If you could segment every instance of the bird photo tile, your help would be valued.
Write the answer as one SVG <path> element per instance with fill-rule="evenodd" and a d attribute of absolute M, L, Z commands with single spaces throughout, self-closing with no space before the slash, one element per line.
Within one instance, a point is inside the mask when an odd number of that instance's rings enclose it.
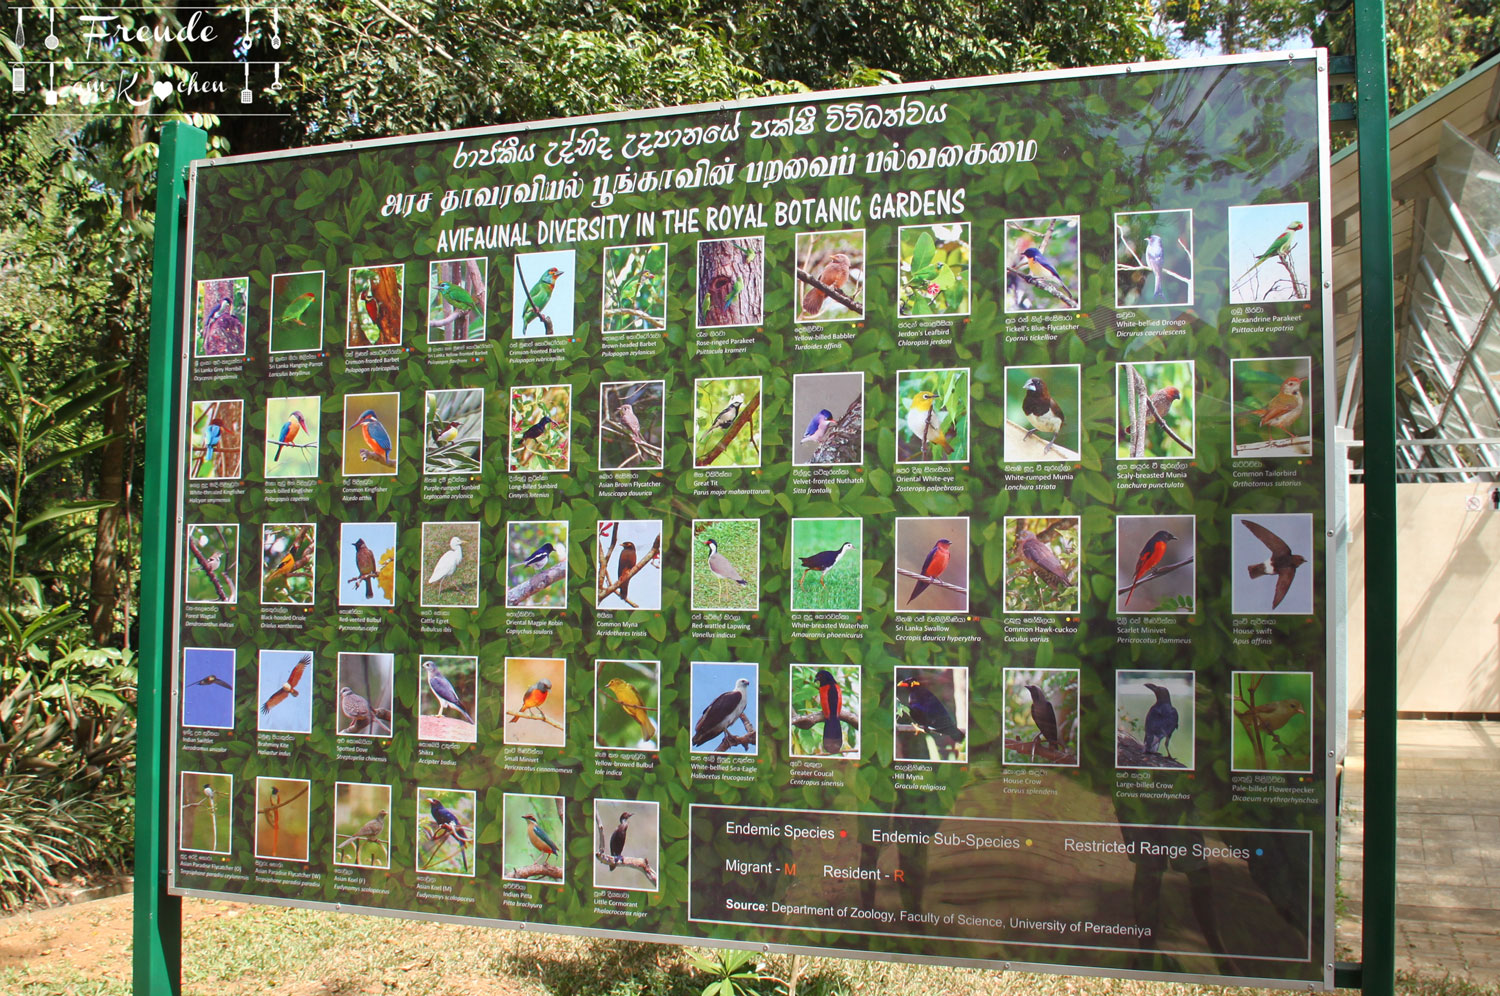
<path fill-rule="evenodd" d="M 1192 671 L 1170 670 L 1120 670 L 1115 673 L 1116 750 L 1115 765 L 1121 769 L 1194 769 L 1196 722 L 1195 699 L 1196 674 Z"/>
<path fill-rule="evenodd" d="M 184 560 L 186 575 L 184 587 L 185 601 L 189 603 L 207 603 L 232 604 L 238 600 L 238 569 L 239 525 L 232 523 L 193 524 L 187 528 L 186 548 L 189 554 Z"/>
<path fill-rule="evenodd" d="M 607 247 L 603 252 L 604 270 L 602 285 L 601 328 L 604 335 L 638 332 L 663 332 L 667 325 L 667 277 L 668 269 L 667 246 L 665 242 Z"/>
<path fill-rule="evenodd" d="M 394 522 L 376 523 L 341 523 L 339 549 L 339 605 L 346 606 L 390 607 L 395 601 L 397 528 Z"/>
<path fill-rule="evenodd" d="M 551 338 L 571 339 L 575 333 L 576 271 L 575 253 L 572 249 L 519 254 L 514 257 L 512 279 L 512 339 Z"/>
<path fill-rule="evenodd" d="M 1311 357 L 1303 356 L 1231 360 L 1231 382 L 1233 419 L 1232 453 L 1235 458 L 1306 458 L 1312 455 L 1313 390 Z"/>
<path fill-rule="evenodd" d="M 317 529 L 314 523 L 270 523 L 262 525 L 261 546 L 262 550 L 260 600 L 261 605 L 273 604 L 310 606 L 314 603 L 316 588 L 316 569 Z"/>
<path fill-rule="evenodd" d="M 566 740 L 567 699 L 566 686 L 566 661 L 561 658 L 506 657 L 503 696 L 505 707 L 504 740 L 505 744 L 545 747 L 562 747 Z"/>
<path fill-rule="evenodd" d="M 1307 202 L 1231 206 L 1228 211 L 1229 233 L 1229 269 L 1233 276 L 1230 291 L 1230 304 L 1252 304 L 1270 301 L 1305 301 L 1311 298 L 1310 241 L 1307 230 L 1309 213 Z"/>
<path fill-rule="evenodd" d="M 265 453 L 263 465 L 265 479 L 317 478 L 319 474 L 319 441 L 321 437 L 321 398 L 313 395 L 269 399 L 266 408 L 266 426 Z"/>
<path fill-rule="evenodd" d="M 1115 455 L 1117 460 L 1190 460 L 1194 457 L 1196 401 L 1194 360 L 1116 363 L 1116 436 Z"/>
<path fill-rule="evenodd" d="M 1267 672 L 1237 671 L 1232 674 L 1231 709 L 1235 718 L 1232 731 L 1231 771 L 1238 773 L 1280 772 L 1309 774 L 1313 769 L 1313 676 L 1311 672 Z"/>
<path fill-rule="evenodd" d="M 1002 713 L 1004 744 L 1004 764 L 1079 767 L 1079 738 L 1082 727 L 1080 712 L 1079 669 L 1031 669 L 1005 668 L 1003 677 L 1006 697 Z"/>
<path fill-rule="evenodd" d="M 653 892 L 658 891 L 658 871 L 660 859 L 659 804 L 653 801 L 633 800 L 595 799 L 592 803 L 595 831 L 593 884 L 596 889 Z"/>
<path fill-rule="evenodd" d="M 344 477 L 393 476 L 398 471 L 400 393 L 347 394 L 344 398 L 341 471 Z"/>
<path fill-rule="evenodd" d="M 894 671 L 897 708 L 894 712 L 894 760 L 936 763 L 968 763 L 969 673 L 966 667 L 896 667 Z"/>
<path fill-rule="evenodd" d="M 534 795 L 505 793 L 502 802 L 502 879 L 560 886 L 565 883 L 565 865 L 562 855 L 566 844 L 565 801 L 562 796 Z"/>
<path fill-rule="evenodd" d="M 789 700 L 791 704 L 790 737 L 790 756 L 823 760 L 858 760 L 861 756 L 861 667 L 856 665 L 810 664 L 791 664 L 789 679 Z"/>
<path fill-rule="evenodd" d="M 760 521 L 755 519 L 694 520 L 692 526 L 691 586 L 690 607 L 693 611 L 728 611 L 753 612 L 759 609 L 760 541 Z"/>
<path fill-rule="evenodd" d="M 306 863 L 309 859 L 311 782 L 303 779 L 259 776 L 256 780 L 255 795 L 255 828 L 254 857 L 270 860 Z"/>
<path fill-rule="evenodd" d="M 232 853 L 233 775 L 184 770 L 180 775 L 178 800 L 178 851 L 227 855 Z"/>
<path fill-rule="evenodd" d="M 656 751 L 660 742 L 661 663 L 657 660 L 623 660 L 601 659 L 595 662 L 595 697 L 594 740 L 596 748 L 613 750 Z"/>
<path fill-rule="evenodd" d="M 970 458 L 970 371 L 966 368 L 901 371 L 897 375 L 896 459 L 898 463 L 930 462 L 967 463 Z"/>
<path fill-rule="evenodd" d="M 1080 612 L 1082 540 L 1080 516 L 1030 517 L 1008 517 L 1004 518 L 1004 536 L 1007 554 L 1004 571 L 1004 612 L 1009 613 L 1041 613 L 1066 614 Z"/>
<path fill-rule="evenodd" d="M 761 440 L 762 380 L 759 376 L 734 378 L 699 378 L 694 381 L 694 414 L 692 427 L 694 444 L 694 466 L 698 468 L 759 468 L 762 463 Z"/>
<path fill-rule="evenodd" d="M 970 226 L 967 221 L 929 225 L 903 226 L 898 231 L 899 271 L 897 289 L 898 314 L 902 317 L 936 317 L 969 315 L 971 307 L 971 254 Z"/>
<path fill-rule="evenodd" d="M 1196 519 L 1190 515 L 1120 515 L 1116 521 L 1116 543 L 1115 602 L 1117 614 L 1192 614 L 1196 608 Z"/>
<path fill-rule="evenodd" d="M 864 373 L 860 371 L 793 375 L 792 423 L 796 441 L 791 449 L 793 466 L 859 466 L 863 464 L 864 428 Z"/>
<path fill-rule="evenodd" d="M 967 613 L 969 608 L 969 520 L 965 517 L 898 517 L 895 521 L 894 546 L 896 612 L 901 613 Z"/>
<path fill-rule="evenodd" d="M 299 650 L 260 650 L 258 656 L 257 700 L 260 704 L 257 731 L 302 734 L 312 733 L 314 654 Z"/>
<path fill-rule="evenodd" d="M 659 470 L 664 467 L 665 417 L 665 382 L 661 380 L 606 382 L 600 386 L 599 455 L 598 470 L 626 471 Z"/>
<path fill-rule="evenodd" d="M 373 738 L 389 738 L 393 732 L 393 689 L 394 655 L 387 653 L 362 653 L 340 652 L 338 658 L 337 732 L 339 736 L 353 736 Z"/>
<path fill-rule="evenodd" d="M 568 523 L 564 521 L 514 521 L 506 523 L 506 606 L 514 608 L 566 609 L 568 592 Z"/>
<path fill-rule="evenodd" d="M 865 283 L 865 230 L 857 230 L 798 233 L 795 239 L 795 272 L 797 312 L 795 319 L 797 323 L 817 322 L 822 323 L 861 321 L 866 311 L 863 299 Z"/>
<path fill-rule="evenodd" d="M 479 474 L 482 468 L 484 429 L 484 390 L 479 388 L 425 392 L 424 408 L 426 429 L 423 438 L 423 473 L 432 475 Z"/>
<path fill-rule="evenodd" d="M 1121 308 L 1172 306 L 1192 306 L 1194 299 L 1194 266 L 1193 211 L 1183 209 L 1122 213 L 1115 213 L 1115 267 L 1116 283 L 1115 306 Z"/>
<path fill-rule="evenodd" d="M 187 436 L 187 456 L 188 478 L 195 481 L 237 479 L 241 476 L 242 454 L 242 437 L 244 426 L 244 405 L 241 399 L 210 400 L 191 403 Z"/>
<path fill-rule="evenodd" d="M 764 274 L 765 252 L 764 239 L 758 236 L 699 241 L 697 245 L 696 313 L 698 329 L 760 325 L 764 320 Z"/>
<path fill-rule="evenodd" d="M 1079 365 L 1062 365 L 1010 366 L 1005 368 L 1005 416 L 1003 458 L 1004 463 L 1077 462 L 1080 458 L 1080 443 L 1082 402 Z"/>
<path fill-rule="evenodd" d="M 341 782 L 335 783 L 334 832 L 333 858 L 334 865 L 381 869 L 390 868 L 391 830 L 391 789 L 389 785 Z"/>
<path fill-rule="evenodd" d="M 508 468 L 513 473 L 564 473 L 570 469 L 571 386 L 565 384 L 512 387 L 509 392 L 508 443 Z"/>
<path fill-rule="evenodd" d="M 691 665 L 690 716 L 696 717 L 691 738 L 691 753 L 758 755 L 757 728 L 759 724 L 758 663 L 692 661 Z"/>
<path fill-rule="evenodd" d="M 183 726 L 196 728 L 230 730 L 234 728 L 234 709 L 236 674 L 236 651 L 231 648 L 200 648 L 188 647 L 183 649 L 183 670 L 181 688 L 182 713 L 181 720 Z"/>
<path fill-rule="evenodd" d="M 857 613 L 862 610 L 863 521 L 859 518 L 793 518 L 791 525 L 791 609 L 795 612 L 811 611 Z"/>
<path fill-rule="evenodd" d="M 1073 215 L 1035 218 L 1007 219 L 1005 223 L 1005 313 L 1010 314 L 1032 312 L 1070 311 L 1079 309 L 1081 279 L 1079 217 Z"/>
<path fill-rule="evenodd" d="M 348 273 L 347 288 L 348 314 L 345 345 L 350 349 L 377 347 L 398 347 L 402 344 L 404 331 L 404 263 L 368 267 L 351 267 Z"/>
<path fill-rule="evenodd" d="M 423 874 L 430 874 L 474 877 L 477 852 L 476 845 L 478 838 L 476 791 L 419 786 L 416 793 L 414 817 L 417 871 Z"/>
<path fill-rule="evenodd" d="M 459 744 L 475 743 L 477 739 L 478 657 L 451 655 L 422 655 L 417 679 L 418 721 L 417 732 L 419 741 Z"/>
<path fill-rule="evenodd" d="M 596 527 L 596 542 L 598 550 L 595 604 L 600 611 L 661 610 L 661 606 L 663 533 L 661 520 L 601 520 Z"/>
<path fill-rule="evenodd" d="M 315 352 L 322 349 L 325 308 L 325 271 L 315 270 L 273 274 L 271 283 L 270 314 L 272 318 L 269 339 L 269 353 Z"/>
<path fill-rule="evenodd" d="M 488 260 L 481 257 L 431 261 L 428 268 L 427 337 L 429 342 L 471 342 L 487 339 L 487 288 Z"/>
<path fill-rule="evenodd" d="M 462 522 L 423 522 L 421 532 L 420 603 L 423 608 L 477 608 L 479 604 L 479 587 L 482 546 L 479 521 Z"/>
<path fill-rule="evenodd" d="M 198 357 L 223 356 L 240 356 L 246 354 L 248 314 L 249 277 L 238 277 L 198 281 L 195 294 L 194 355 Z"/>
<path fill-rule="evenodd" d="M 1310 615 L 1314 612 L 1315 574 L 1313 563 L 1313 516 L 1306 513 L 1234 515 L 1232 521 L 1232 613 L 1236 615 Z"/>

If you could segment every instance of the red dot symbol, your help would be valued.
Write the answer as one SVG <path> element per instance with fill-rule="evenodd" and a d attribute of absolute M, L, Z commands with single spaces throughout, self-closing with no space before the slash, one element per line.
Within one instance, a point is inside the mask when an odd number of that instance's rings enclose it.
<path fill-rule="evenodd" d="M 840 838 L 847 838 L 848 835 L 846 830 L 840 830 L 839 833 Z"/>

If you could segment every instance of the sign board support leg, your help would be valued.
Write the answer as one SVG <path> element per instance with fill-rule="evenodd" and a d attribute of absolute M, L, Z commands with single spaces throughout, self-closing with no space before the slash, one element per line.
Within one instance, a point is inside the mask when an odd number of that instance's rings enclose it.
<path fill-rule="evenodd" d="M 1364 854 L 1363 858 L 1362 991 L 1370 996 L 1394 996 L 1396 865 L 1397 659 L 1396 430 L 1394 305 L 1389 105 L 1385 9 L 1380 0 L 1355 0 L 1355 42 L 1361 250 L 1361 323 L 1364 347 L 1364 479 L 1366 536 Z"/>
<path fill-rule="evenodd" d="M 166 736 L 170 709 L 167 623 L 171 583 L 176 454 L 178 436 L 176 367 L 181 323 L 186 170 L 189 162 L 206 156 L 207 133 L 181 122 L 168 122 L 161 128 L 151 306 L 145 479 L 140 610 L 140 662 L 137 725 L 133 949 L 133 993 L 137 996 L 175 996 L 180 988 L 181 900 L 167 893 L 167 835 L 175 824 L 167 810 Z"/>

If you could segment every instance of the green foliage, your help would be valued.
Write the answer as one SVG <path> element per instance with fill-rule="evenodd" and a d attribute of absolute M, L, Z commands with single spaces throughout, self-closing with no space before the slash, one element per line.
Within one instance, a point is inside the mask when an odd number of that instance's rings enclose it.
<path fill-rule="evenodd" d="M 606 249 L 605 255 L 605 295 L 602 328 L 603 333 L 633 331 L 658 331 L 666 326 L 666 312 L 667 246 L 663 243 Z"/>
<path fill-rule="evenodd" d="M 692 961 L 695 968 L 710 979 L 702 991 L 702 996 L 757 996 L 762 978 L 758 967 L 754 962 L 754 952 L 735 949 L 713 950 L 708 956 L 693 953 Z"/>
<path fill-rule="evenodd" d="M 900 261 L 901 283 L 899 306 L 902 316 L 924 316 L 968 315 L 969 311 L 969 266 L 970 258 L 969 223 L 906 227 L 900 233 Z"/>

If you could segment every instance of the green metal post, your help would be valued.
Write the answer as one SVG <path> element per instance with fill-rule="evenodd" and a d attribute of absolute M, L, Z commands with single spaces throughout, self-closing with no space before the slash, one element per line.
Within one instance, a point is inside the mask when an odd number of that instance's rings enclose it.
<path fill-rule="evenodd" d="M 183 276 L 183 230 L 187 163 L 206 156 L 207 133 L 179 121 L 163 126 L 160 143 L 151 307 L 140 613 L 140 663 L 136 766 L 133 992 L 136 996 L 175 996 L 180 990 L 181 903 L 167 892 L 167 836 L 173 823 L 167 810 L 167 735 L 171 705 L 166 693 L 170 671 L 168 622 L 174 545 L 175 463 L 180 427 L 176 413 Z"/>
<path fill-rule="evenodd" d="M 1365 731 L 1362 988 L 1368 996 L 1394 996 L 1397 763 L 1397 618 L 1396 427 L 1392 204 L 1385 7 L 1382 0 L 1354 0 L 1360 217 L 1363 354 L 1366 613 L 1365 618 Z"/>

